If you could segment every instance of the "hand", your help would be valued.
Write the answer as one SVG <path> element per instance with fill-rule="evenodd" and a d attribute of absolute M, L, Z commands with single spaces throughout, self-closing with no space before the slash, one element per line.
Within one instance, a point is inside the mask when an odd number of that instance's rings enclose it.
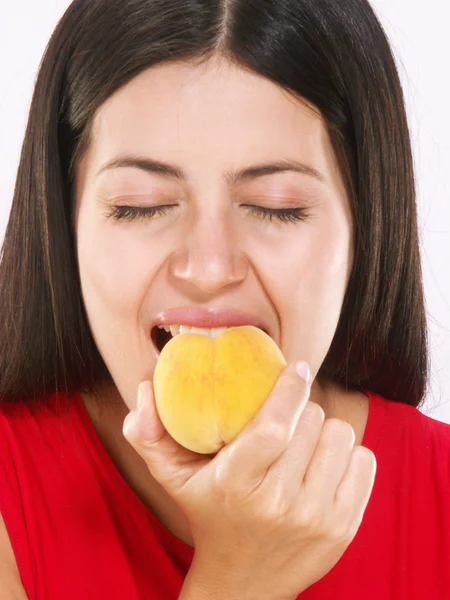
<path fill-rule="evenodd" d="M 325 420 L 324 410 L 317 404 L 309 401 L 310 386 L 296 374 L 295 364 L 290 364 L 283 370 L 272 391 L 259 411 L 235 439 L 212 458 L 186 450 L 170 437 L 157 416 L 151 381 L 141 384 L 142 401 L 139 413 L 129 413 L 124 424 L 124 435 L 146 462 L 152 475 L 176 502 L 188 520 L 195 546 L 195 578 L 205 589 L 222 590 L 223 598 L 239 591 L 249 598 L 268 599 L 292 599 L 331 570 L 343 554 L 356 534 L 372 491 L 376 470 L 376 458 L 368 448 L 355 445 L 355 432 L 348 423 L 334 418 Z"/>

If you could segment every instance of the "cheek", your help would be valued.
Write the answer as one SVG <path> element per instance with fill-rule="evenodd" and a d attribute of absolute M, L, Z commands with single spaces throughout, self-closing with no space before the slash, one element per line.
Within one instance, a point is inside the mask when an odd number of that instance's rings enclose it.
<path fill-rule="evenodd" d="M 284 289 L 285 298 L 296 302 L 300 299 L 305 299 L 309 303 L 325 301 L 329 298 L 339 301 L 342 291 L 346 286 L 351 258 L 349 233 L 346 224 L 342 223 L 342 228 L 330 223 L 328 227 L 322 224 L 316 228 L 312 228 L 298 236 L 298 239 L 288 252 L 289 259 L 282 262 L 283 268 L 274 269 L 279 283 L 278 288 Z"/>
<path fill-rule="evenodd" d="M 84 227 L 81 219 L 78 237 L 78 257 L 82 290 L 87 311 L 89 315 L 94 314 L 96 318 L 105 319 L 106 316 L 117 318 L 125 318 L 136 314 L 136 306 L 139 304 L 149 270 L 149 247 L 143 248 L 137 237 L 125 232 L 118 227 L 110 226 Z"/>
<path fill-rule="evenodd" d="M 350 257 L 349 250 L 349 239 L 345 229 L 338 231 L 335 226 L 328 230 L 322 229 L 311 237 L 305 238 L 298 244 L 295 257 L 291 253 L 292 259 L 278 275 L 279 284 L 276 288 L 277 300 L 282 320 L 282 334 L 283 350 L 288 361 L 304 356 L 317 371 L 324 359 L 331 344 L 338 322 L 346 289 Z"/>
<path fill-rule="evenodd" d="M 304 267 L 305 276 L 301 284 L 301 289 L 308 292 L 306 296 L 313 310 L 317 310 L 323 318 L 328 318 L 337 323 L 346 289 L 350 259 L 350 241 L 345 228 L 340 231 L 334 228 L 323 234 L 306 258 L 307 263 Z"/>

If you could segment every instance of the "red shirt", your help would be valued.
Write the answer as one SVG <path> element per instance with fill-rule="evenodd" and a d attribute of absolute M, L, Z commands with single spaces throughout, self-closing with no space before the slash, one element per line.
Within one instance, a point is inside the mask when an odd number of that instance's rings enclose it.
<path fill-rule="evenodd" d="M 49 398 L 47 402 L 12 406 L 0 402 L 0 507 L 12 544 L 24 586 L 30 600 L 176 600 L 193 557 L 193 549 L 168 532 L 127 484 L 108 455 L 92 424 L 78 393 L 70 401 L 60 393 Z M 367 390 L 370 401 L 369 415 L 363 443 L 376 454 L 377 472 L 373 491 L 358 533 L 340 560 L 330 572 L 298 597 L 303 600 L 442 600 L 450 596 L 450 426 L 426 416 L 412 406 L 387 400 Z"/>

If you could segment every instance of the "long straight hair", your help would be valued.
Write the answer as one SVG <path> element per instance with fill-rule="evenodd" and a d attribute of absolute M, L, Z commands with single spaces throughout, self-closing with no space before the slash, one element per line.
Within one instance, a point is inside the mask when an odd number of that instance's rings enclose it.
<path fill-rule="evenodd" d="M 348 191 L 354 226 L 354 262 L 335 335 L 318 375 L 320 381 L 339 383 L 349 389 L 370 389 L 390 399 L 418 406 L 424 401 L 429 365 L 412 153 L 402 88 L 389 42 L 377 17 L 367 0 L 118 0 L 74 0 L 58 24 L 43 56 L 34 90 L 0 262 L 0 396 L 7 401 L 39 399 L 55 392 L 94 391 L 99 382 L 112 380 L 92 336 L 82 298 L 73 227 L 73 190 L 75 166 L 89 146 L 92 124 L 97 110 L 110 96 L 144 70 L 167 61 L 201 61 L 218 55 L 281 86 L 294 96 L 315 105 L 324 119 Z"/>

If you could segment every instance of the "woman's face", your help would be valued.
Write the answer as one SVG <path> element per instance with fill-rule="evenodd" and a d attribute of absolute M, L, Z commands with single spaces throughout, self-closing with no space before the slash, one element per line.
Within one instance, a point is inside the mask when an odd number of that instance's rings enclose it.
<path fill-rule="evenodd" d="M 234 308 L 254 315 L 263 322 L 289 362 L 301 359 L 308 360 L 314 377 L 327 353 L 335 333 L 352 264 L 352 224 L 349 204 L 324 122 L 318 114 L 268 80 L 224 62 L 211 61 L 201 66 L 190 66 L 185 63 L 165 64 L 145 71 L 111 97 L 98 111 L 93 127 L 92 144 L 78 166 L 76 176 L 76 241 L 83 297 L 95 341 L 123 400 L 132 409 L 140 381 L 152 378 L 156 360 L 151 337 L 151 323 L 161 311 L 180 306 Z M 278 161 L 297 161 L 321 175 L 287 170 L 232 181 L 226 174 Z M 186 177 L 175 178 L 133 166 L 104 169 L 107 163 L 129 156 L 175 165 Z M 161 214 L 120 221 L 109 215 L 120 205 L 136 207 L 170 206 Z M 275 209 L 302 209 L 303 220 L 283 222 L 248 210 L 251 206 Z"/>

